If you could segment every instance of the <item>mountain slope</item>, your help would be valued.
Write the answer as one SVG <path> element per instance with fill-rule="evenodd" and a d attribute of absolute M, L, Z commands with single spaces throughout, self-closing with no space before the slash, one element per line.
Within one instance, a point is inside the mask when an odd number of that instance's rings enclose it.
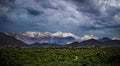
<path fill-rule="evenodd" d="M 103 45 L 103 43 L 99 41 L 94 39 L 89 39 L 91 40 L 88 40 L 81 42 L 80 43 L 81 46 L 92 46 L 99 47 Z"/>
<path fill-rule="evenodd" d="M 7 47 L 11 47 L 15 48 L 16 47 L 26 47 L 28 45 L 22 42 L 23 41 L 18 40 L 15 38 L 11 36 L 9 36 L 4 33 L 1 33 L 0 31 L 0 47 L 2 48 Z"/>

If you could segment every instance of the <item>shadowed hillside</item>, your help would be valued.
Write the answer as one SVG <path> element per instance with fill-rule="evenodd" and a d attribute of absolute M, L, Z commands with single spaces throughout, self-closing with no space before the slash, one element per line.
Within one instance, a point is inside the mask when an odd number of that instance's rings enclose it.
<path fill-rule="evenodd" d="M 27 47 L 28 45 L 19 40 L 18 40 L 15 38 L 11 36 L 9 36 L 4 33 L 1 33 L 0 31 L 0 48 L 9 47 L 15 48 L 16 47 Z"/>

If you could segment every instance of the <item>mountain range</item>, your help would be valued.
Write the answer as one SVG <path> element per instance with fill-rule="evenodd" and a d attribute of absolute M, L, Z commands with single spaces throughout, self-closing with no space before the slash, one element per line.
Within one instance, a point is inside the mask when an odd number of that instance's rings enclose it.
<path fill-rule="evenodd" d="M 55 33 L 43 32 L 45 33 L 41 32 L 22 32 L 16 33 L 18 32 L 15 32 L 11 33 L 6 33 L 6 34 L 14 37 L 19 40 L 23 41 L 23 42 L 28 44 L 41 43 L 46 43 L 53 44 L 51 43 L 62 44 L 66 44 L 70 42 L 79 41 L 80 38 L 79 37 L 74 35 L 75 34 L 69 33 L 65 33 L 59 32 Z"/>
<path fill-rule="evenodd" d="M 58 48 L 65 47 L 69 48 L 73 47 L 78 48 L 82 48 L 86 47 L 84 48 L 88 47 L 86 48 L 91 47 L 120 47 L 120 40 L 114 39 L 114 40 L 107 37 L 104 37 L 100 39 L 97 38 L 92 36 L 85 40 L 85 39 L 83 40 L 79 37 L 74 35 L 74 34 L 69 33 L 65 33 L 59 32 L 53 34 L 48 32 L 44 33 L 38 32 L 28 32 L 22 33 L 24 32 L 18 33 L 15 32 L 11 33 L 4 33 L 0 32 L 0 48 L 9 47 L 15 48 L 16 47 L 26 48 L 31 47 L 46 48 Z"/>

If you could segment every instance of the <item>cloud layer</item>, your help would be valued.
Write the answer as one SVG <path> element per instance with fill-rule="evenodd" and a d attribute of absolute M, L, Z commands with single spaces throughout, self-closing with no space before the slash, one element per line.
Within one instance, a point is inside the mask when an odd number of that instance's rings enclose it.
<path fill-rule="evenodd" d="M 91 34 L 99 36 L 109 36 L 111 37 L 116 36 L 114 30 L 118 30 L 120 27 L 120 0 L 98 0 L 100 1 L 94 0 L 0 0 L 0 31 L 5 32 L 19 32 L 30 31 L 49 32 L 55 32 L 59 31 L 66 32 L 70 32 L 75 34 L 79 36 L 86 34 Z"/>

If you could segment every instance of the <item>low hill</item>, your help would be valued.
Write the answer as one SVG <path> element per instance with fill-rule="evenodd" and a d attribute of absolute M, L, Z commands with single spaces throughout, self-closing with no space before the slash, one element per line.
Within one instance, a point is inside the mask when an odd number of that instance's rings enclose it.
<path fill-rule="evenodd" d="M 64 45 L 54 44 L 42 43 L 35 43 L 30 45 L 31 47 L 44 48 L 57 48 L 64 47 Z"/>
<path fill-rule="evenodd" d="M 110 40 L 108 41 L 104 41 L 104 43 L 106 46 L 115 47 L 120 47 L 120 40 Z"/>
<path fill-rule="evenodd" d="M 99 47 L 103 46 L 103 43 L 97 40 L 93 39 L 88 39 L 90 40 L 86 40 L 81 42 L 74 42 L 70 44 L 66 45 L 68 46 L 81 48 L 79 47 Z"/>

